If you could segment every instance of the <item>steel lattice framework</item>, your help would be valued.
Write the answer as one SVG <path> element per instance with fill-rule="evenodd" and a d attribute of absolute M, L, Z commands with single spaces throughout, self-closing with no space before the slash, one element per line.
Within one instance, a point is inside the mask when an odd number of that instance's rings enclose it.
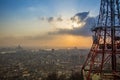
<path fill-rule="evenodd" d="M 97 26 L 92 29 L 93 33 L 94 33 L 93 38 L 93 43 L 89 53 L 85 62 L 82 68 L 82 70 L 84 77 L 85 80 L 91 80 L 92 76 L 95 74 L 99 75 L 102 80 L 120 80 L 120 0 L 101 0 L 99 16 Z"/>

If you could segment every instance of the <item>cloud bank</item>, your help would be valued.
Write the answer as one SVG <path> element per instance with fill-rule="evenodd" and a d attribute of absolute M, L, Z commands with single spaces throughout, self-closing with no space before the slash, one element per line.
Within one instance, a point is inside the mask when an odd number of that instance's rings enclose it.
<path fill-rule="evenodd" d="M 62 34 L 60 35 L 65 34 L 67 34 L 81 36 L 91 36 L 92 32 L 91 34 L 91 28 L 95 26 L 96 24 L 95 17 L 91 17 L 87 16 L 89 15 L 89 12 L 81 12 L 83 13 L 78 13 L 74 16 L 71 18 L 72 23 L 73 22 L 76 22 L 77 24 L 78 25 L 82 23 L 86 23 L 83 25 L 81 25 L 77 27 L 72 26 L 74 27 L 71 29 L 57 29 L 56 31 L 52 32 L 48 32 L 49 35 L 55 35 L 60 34 L 58 35 Z"/>

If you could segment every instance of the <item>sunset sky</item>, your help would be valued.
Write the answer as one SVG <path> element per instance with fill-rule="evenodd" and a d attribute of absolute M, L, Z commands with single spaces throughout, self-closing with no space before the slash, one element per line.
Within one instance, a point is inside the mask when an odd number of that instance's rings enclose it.
<path fill-rule="evenodd" d="M 73 47 L 86 48 L 90 48 L 90 47 L 92 43 L 92 39 L 91 35 L 90 28 L 95 25 L 96 16 L 98 16 L 99 10 L 100 0 L 0 0 L 0 46 L 16 46 L 20 44 L 23 46 L 29 47 L 40 48 L 66 48 Z"/>

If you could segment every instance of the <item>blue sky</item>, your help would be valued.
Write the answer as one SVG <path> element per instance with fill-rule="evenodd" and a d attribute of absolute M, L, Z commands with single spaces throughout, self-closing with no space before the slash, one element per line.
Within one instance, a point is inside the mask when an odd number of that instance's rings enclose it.
<path fill-rule="evenodd" d="M 90 11 L 92 15 L 96 15 L 98 14 L 99 6 L 99 0 L 89 0 L 91 1 L 85 0 L 0 0 L 0 17 L 3 17 L 0 19 L 11 19 L 15 17 L 20 18 L 30 18 L 40 16 L 50 16 L 61 15 L 63 11 L 63 13 L 64 13 L 68 11 L 69 13 L 69 11 L 73 12 L 77 12 Z"/>
<path fill-rule="evenodd" d="M 75 15 L 75 14 L 85 12 L 89 12 L 89 16 L 91 17 L 92 16 L 94 17 L 98 15 L 99 10 L 100 0 L 0 0 L 0 36 L 1 34 L 0 40 L 0 44 L 3 45 L 10 45 L 14 44 L 15 45 L 20 43 L 24 44 L 29 41 L 27 41 L 26 36 L 29 37 L 39 37 L 39 39 L 38 43 L 47 43 L 47 41 L 48 41 L 48 45 L 45 46 L 48 46 L 53 42 L 51 40 L 44 40 L 49 38 L 51 38 L 50 39 L 54 37 L 53 43 L 57 38 L 55 34 L 55 36 L 51 36 L 47 35 L 46 34 L 50 32 L 53 32 L 60 28 L 71 29 L 72 29 L 71 25 L 74 23 L 69 19 Z M 51 16 L 53 19 L 52 23 L 47 22 L 47 18 L 48 20 Z M 57 22 L 56 19 L 58 18 L 62 18 L 63 21 L 61 22 Z M 4 40 L 7 38 L 10 42 L 11 39 L 12 43 L 5 43 L 8 42 Z M 31 45 L 34 45 L 35 47 L 35 41 L 30 41 Z M 46 19 L 43 21 L 40 19 L 42 18 Z M 12 40 L 10 37 L 14 38 Z M 16 41 L 13 40 L 17 39 L 16 40 Z M 77 44 L 76 42 L 75 46 Z M 56 35 L 59 36 L 61 35 Z M 70 35 L 69 36 L 71 39 Z M 27 45 L 30 43 L 26 44 Z M 53 44 L 55 45 L 54 42 Z M 46 45 L 42 45 L 44 46 Z M 62 42 L 61 43 L 62 45 Z M 63 43 L 64 45 L 64 42 Z"/>

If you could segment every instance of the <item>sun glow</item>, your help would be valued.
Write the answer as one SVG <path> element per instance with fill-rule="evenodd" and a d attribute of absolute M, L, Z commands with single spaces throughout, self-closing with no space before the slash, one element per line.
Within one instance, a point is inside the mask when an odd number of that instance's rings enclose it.
<path fill-rule="evenodd" d="M 85 22 L 81 21 L 80 22 L 69 20 L 71 19 L 65 19 L 62 21 L 54 21 L 49 24 L 53 25 L 55 28 L 62 29 L 71 29 L 75 28 L 82 27 L 85 25 Z"/>
<path fill-rule="evenodd" d="M 78 22 L 74 22 L 72 23 L 73 27 L 74 28 L 83 27 L 85 24 L 85 22 L 81 22 L 77 23 Z"/>

